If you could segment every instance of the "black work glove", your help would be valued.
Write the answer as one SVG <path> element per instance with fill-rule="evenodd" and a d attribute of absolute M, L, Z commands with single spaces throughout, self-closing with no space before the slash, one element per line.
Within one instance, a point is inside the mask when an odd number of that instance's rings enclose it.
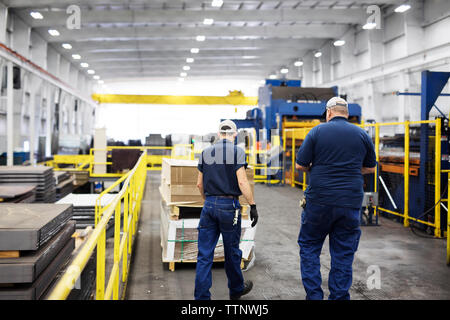
<path fill-rule="evenodd" d="M 256 204 L 252 204 L 254 205 L 251 205 L 250 216 L 250 218 L 252 221 L 251 227 L 253 227 L 257 224 L 258 220 L 258 213 L 256 208 Z"/>

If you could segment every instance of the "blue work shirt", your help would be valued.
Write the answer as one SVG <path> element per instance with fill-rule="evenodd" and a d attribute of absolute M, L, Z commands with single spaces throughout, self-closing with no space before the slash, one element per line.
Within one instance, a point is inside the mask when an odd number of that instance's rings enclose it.
<path fill-rule="evenodd" d="M 199 159 L 198 170 L 203 173 L 203 183 L 205 196 L 234 196 L 238 197 L 242 194 L 240 190 L 236 174 L 236 171 L 243 166 L 247 167 L 245 152 L 243 149 L 237 146 L 232 142 L 226 139 L 222 139 L 208 148 L 204 149 Z"/>
<path fill-rule="evenodd" d="M 314 203 L 341 207 L 360 208 L 363 200 L 363 177 L 361 171 L 362 167 L 376 167 L 376 156 L 373 144 L 367 133 L 356 125 L 349 123 L 345 117 L 334 117 L 327 123 L 320 124 L 312 129 L 307 135 L 297 154 L 296 163 L 307 168 L 311 164 L 308 187 L 305 192 L 306 199 Z"/>

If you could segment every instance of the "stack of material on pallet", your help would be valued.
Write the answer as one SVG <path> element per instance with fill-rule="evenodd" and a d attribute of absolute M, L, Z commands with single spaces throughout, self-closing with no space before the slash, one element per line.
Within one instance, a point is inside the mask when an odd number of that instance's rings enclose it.
<path fill-rule="evenodd" d="M 163 262 L 196 262 L 197 258 L 197 243 L 198 235 L 197 228 L 199 221 L 201 210 L 204 202 L 196 186 L 198 173 L 196 160 L 186 160 L 164 159 L 162 164 L 160 192 L 162 197 L 161 206 L 161 243 L 163 250 Z M 248 204 L 244 197 L 240 197 L 239 201 L 243 207 L 242 212 L 242 232 L 240 248 L 243 252 L 243 259 L 247 260 L 251 259 L 251 253 L 254 246 L 254 242 L 255 228 L 251 228 L 251 222 L 246 213 L 248 210 Z M 223 245 L 220 240 L 216 246 L 215 255 L 215 261 L 223 261 L 224 257 Z M 249 168 L 247 171 L 247 176 L 253 190 L 254 188 L 253 170 Z"/>
<path fill-rule="evenodd" d="M 75 247 L 75 240 L 71 237 L 75 230 L 75 223 L 69 219 L 72 215 L 72 206 L 68 205 L 44 204 L 0 204 L 0 299 L 36 300 L 41 298 L 58 273 L 61 268 L 67 261 Z"/>
<path fill-rule="evenodd" d="M 197 183 L 198 172 L 197 168 L 198 160 L 189 160 L 171 159 L 165 158 L 162 163 L 161 180 L 160 192 L 164 201 L 169 205 L 174 204 L 182 204 L 192 206 L 199 205 L 203 205 L 203 199 L 196 185 Z M 249 167 L 246 171 L 248 180 L 253 193 L 254 191 L 254 173 L 253 169 Z M 242 205 L 249 205 L 244 196 L 240 196 L 239 200 Z"/>
<path fill-rule="evenodd" d="M 168 206 L 161 200 L 161 235 L 162 257 L 163 262 L 197 262 L 198 249 L 197 245 L 198 239 L 198 232 L 197 228 L 202 207 L 197 207 L 196 214 L 194 207 Z M 241 226 L 242 230 L 241 237 L 240 248 L 242 252 L 242 259 L 246 261 L 251 260 L 256 228 L 251 228 L 251 222 L 248 215 L 248 206 L 243 206 L 242 211 L 242 219 Z M 215 249 L 214 256 L 214 262 L 224 261 L 224 251 L 222 237 L 220 237 Z"/>
<path fill-rule="evenodd" d="M 78 187 L 83 185 L 87 183 L 89 180 L 89 173 L 88 171 L 78 170 L 76 171 L 72 171 L 70 172 L 72 175 L 74 179 L 73 183 L 74 187 Z"/>
<path fill-rule="evenodd" d="M 36 186 L 36 202 L 53 203 L 56 201 L 56 192 L 55 179 L 53 174 L 53 170 L 51 167 L 41 166 L 0 166 L 0 184 L 11 184 L 32 185 Z"/>
<path fill-rule="evenodd" d="M 35 201 L 36 197 L 36 186 L 28 185 L 0 184 L 0 202 L 7 203 L 31 203 Z"/>
<path fill-rule="evenodd" d="M 56 171 L 54 172 L 56 183 L 56 199 L 59 200 L 71 193 L 73 190 L 73 183 L 75 179 L 67 172 L 63 171 Z"/>
<path fill-rule="evenodd" d="M 57 202 L 57 204 L 69 204 L 73 205 L 73 215 L 72 219 L 76 221 L 76 229 L 82 229 L 90 226 L 95 227 L 95 207 L 96 201 L 100 195 L 96 194 L 75 194 L 71 193 Z M 114 194 L 105 194 L 101 200 L 101 205 L 104 207 L 110 204 L 114 199 L 118 195 Z M 113 214 L 108 224 L 108 230 L 114 223 L 114 216 Z"/>

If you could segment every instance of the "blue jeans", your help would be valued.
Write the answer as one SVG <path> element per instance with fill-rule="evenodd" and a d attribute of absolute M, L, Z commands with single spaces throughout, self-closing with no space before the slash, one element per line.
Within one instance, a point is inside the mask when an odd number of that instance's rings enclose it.
<path fill-rule="evenodd" d="M 329 237 L 329 246 L 331 258 L 331 267 L 328 284 L 330 292 L 329 300 L 346 300 L 350 299 L 349 289 L 352 283 L 352 267 L 354 254 L 357 250 L 361 233 L 360 227 L 360 210 L 358 209 L 331 206 L 312 203 L 308 200 L 306 206 L 302 213 L 300 235 L 299 233 L 298 243 L 300 247 L 301 271 L 302 281 L 307 295 L 306 299 L 311 300 L 323 300 L 323 292 L 321 286 L 322 280 L 320 270 L 320 256 L 323 244 L 327 234 Z"/>
<path fill-rule="evenodd" d="M 241 294 L 245 286 L 242 273 L 240 266 L 242 257 L 242 253 L 239 248 L 241 232 L 241 215 L 239 211 L 237 223 L 233 225 L 236 209 L 241 209 L 238 200 L 208 196 L 205 201 L 201 214 L 198 230 L 198 254 L 196 270 L 195 289 L 194 295 L 196 300 L 208 300 L 211 298 L 210 289 L 212 285 L 212 276 L 211 269 L 214 257 L 214 251 L 218 241 L 220 234 L 222 234 L 225 257 L 225 270 L 228 280 L 228 285 L 230 296 Z"/>

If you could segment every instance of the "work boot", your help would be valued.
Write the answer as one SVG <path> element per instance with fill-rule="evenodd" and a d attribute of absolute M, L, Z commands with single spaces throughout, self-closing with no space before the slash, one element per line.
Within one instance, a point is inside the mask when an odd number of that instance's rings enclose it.
<path fill-rule="evenodd" d="M 253 282 L 250 280 L 244 282 L 244 288 L 242 292 L 240 294 L 236 295 L 230 296 L 230 300 L 238 300 L 243 296 L 247 294 L 252 290 L 253 286 Z"/>

